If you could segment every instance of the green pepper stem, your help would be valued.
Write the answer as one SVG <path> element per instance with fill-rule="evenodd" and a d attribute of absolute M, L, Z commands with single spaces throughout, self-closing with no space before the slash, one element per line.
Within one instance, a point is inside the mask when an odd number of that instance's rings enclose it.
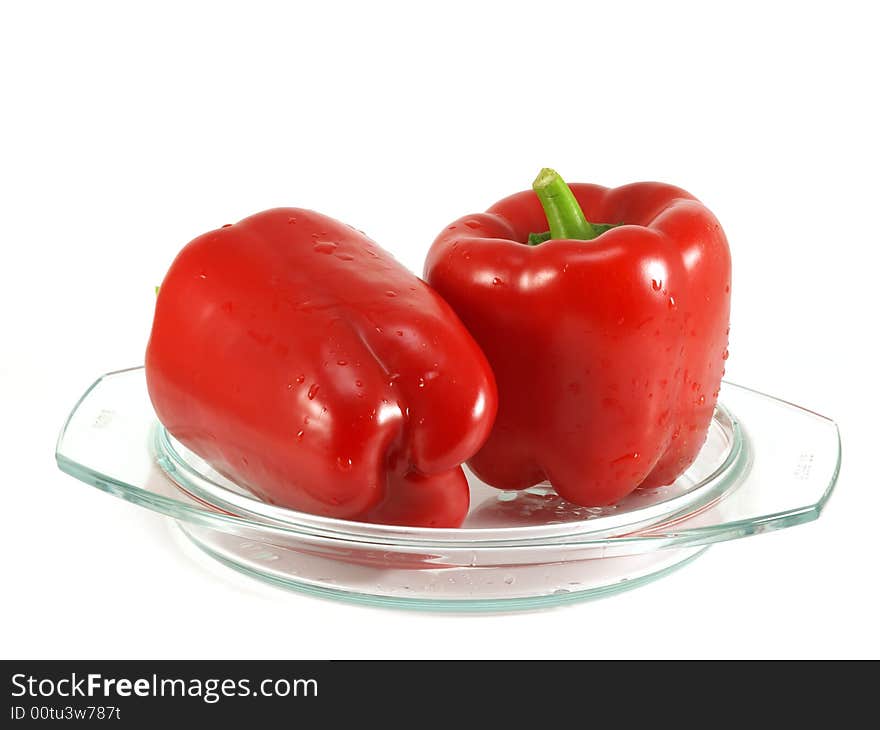
<path fill-rule="evenodd" d="M 557 172 L 545 167 L 538 175 L 532 186 L 542 205 L 549 224 L 551 239 L 591 240 L 599 235 L 593 225 L 587 221 L 572 191 Z"/>

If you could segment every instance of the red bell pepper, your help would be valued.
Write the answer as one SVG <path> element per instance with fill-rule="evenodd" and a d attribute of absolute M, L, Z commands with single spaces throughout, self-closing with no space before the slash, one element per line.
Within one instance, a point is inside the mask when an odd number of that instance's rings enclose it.
<path fill-rule="evenodd" d="M 370 522 L 442 527 L 459 526 L 468 509 L 469 492 L 460 464 L 475 453 L 488 435 L 497 408 L 494 378 L 481 351 L 445 301 L 363 234 L 333 219 L 308 210 L 285 208 L 266 211 L 195 238 L 177 257 L 159 289 L 153 327 L 145 358 L 148 390 L 159 419 L 176 438 L 224 474 L 268 502 L 315 514 Z"/>
<path fill-rule="evenodd" d="M 426 261 L 425 279 L 452 305 L 488 357 L 498 384 L 499 410 L 490 438 L 468 464 L 485 482 L 504 489 L 523 489 L 547 479 L 564 499 L 587 507 L 613 504 L 640 486 L 653 487 L 673 482 L 693 461 L 706 439 L 727 357 L 731 274 L 729 247 L 720 225 L 707 208 L 682 189 L 661 183 L 637 183 L 613 189 L 587 184 L 566 185 L 552 170 L 543 170 L 532 191 L 517 193 L 492 206 L 487 213 L 466 216 L 454 222 L 436 239 Z"/>

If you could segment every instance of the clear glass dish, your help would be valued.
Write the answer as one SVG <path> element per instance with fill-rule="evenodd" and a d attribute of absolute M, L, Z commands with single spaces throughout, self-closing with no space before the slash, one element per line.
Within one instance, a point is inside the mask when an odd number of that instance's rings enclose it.
<path fill-rule="evenodd" d="M 78 479 L 134 503 L 175 518 L 186 535 L 211 556 L 247 574 L 293 589 L 358 602 L 437 610 L 505 610 L 540 607 L 598 596 L 640 585 L 692 560 L 713 543 L 780 529 L 816 519 L 833 491 L 840 464 L 840 442 L 837 426 L 827 418 L 741 386 L 725 382 L 707 442 L 693 466 L 671 486 L 638 491 L 613 508 L 582 508 L 562 501 L 546 484 L 521 492 L 499 492 L 469 474 L 472 491 L 471 511 L 459 529 L 415 528 L 358 523 L 306 514 L 266 504 L 215 472 L 207 463 L 181 445 L 157 421 L 147 394 L 143 367 L 108 373 L 97 380 L 76 404 L 59 437 L 56 453 L 59 468 Z"/>

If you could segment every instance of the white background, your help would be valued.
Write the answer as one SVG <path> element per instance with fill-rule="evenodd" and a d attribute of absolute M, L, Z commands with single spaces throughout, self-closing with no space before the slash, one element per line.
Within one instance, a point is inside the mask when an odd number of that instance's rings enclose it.
<path fill-rule="evenodd" d="M 0 360 L 3 588 L 0 653 L 4 658 L 654 657 L 878 657 L 877 438 L 878 200 L 877 24 L 865 3 L 616 3 L 554 2 L 534 3 L 141 3 L 5 3 L 0 14 L 0 191 L 2 264 Z M 52 447 L 72 403 L 99 373 L 141 363 L 157 285 L 179 247 L 203 231 L 279 204 L 311 207 L 361 227 L 418 273 L 429 242 L 449 221 L 526 186 L 545 164 L 570 179 L 613 185 L 653 178 L 686 187 L 713 209 L 727 231 L 735 263 L 729 378 L 807 406 L 840 421 L 845 462 L 837 491 L 818 523 L 716 547 L 695 563 L 658 583 L 615 597 L 548 611 L 496 616 L 445 616 L 353 607 L 273 589 L 207 563 L 175 538 L 167 520 L 73 480 L 56 470 Z"/>

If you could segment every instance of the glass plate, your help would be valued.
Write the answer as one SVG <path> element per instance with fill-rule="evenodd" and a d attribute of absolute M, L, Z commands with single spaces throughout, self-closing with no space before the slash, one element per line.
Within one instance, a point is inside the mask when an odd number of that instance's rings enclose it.
<path fill-rule="evenodd" d="M 841 462 L 838 427 L 827 418 L 744 387 L 725 382 L 704 449 L 690 469 L 671 486 L 637 491 L 615 507 L 583 508 L 564 502 L 546 484 L 520 492 L 504 492 L 491 488 L 469 473 L 473 503 L 463 527 L 456 529 L 414 528 L 360 523 L 305 514 L 264 503 L 225 478 L 174 439 L 156 420 L 146 389 L 143 367 L 103 375 L 82 396 L 62 429 L 55 454 L 60 468 L 78 479 L 134 503 L 175 518 L 186 535 L 211 556 L 243 572 L 286 587 L 352 601 L 437 610 L 502 610 L 539 607 L 602 595 L 635 586 L 658 577 L 698 556 L 711 544 L 816 520 L 834 487 Z"/>

